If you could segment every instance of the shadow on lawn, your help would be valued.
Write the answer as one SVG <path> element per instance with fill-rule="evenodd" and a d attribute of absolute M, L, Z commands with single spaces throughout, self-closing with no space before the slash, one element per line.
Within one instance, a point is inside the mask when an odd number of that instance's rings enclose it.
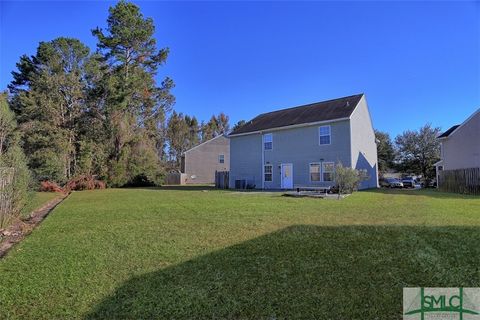
<path fill-rule="evenodd" d="M 186 262 L 182 264 L 133 278 L 120 286 L 113 295 L 102 301 L 85 319 L 213 319 L 305 318 L 312 319 L 401 319 L 402 301 L 402 288 L 408 286 L 471 286 L 480 287 L 480 233 L 478 228 L 462 227 L 384 227 L 362 226 L 328 227 L 300 225 L 290 227 Z"/>

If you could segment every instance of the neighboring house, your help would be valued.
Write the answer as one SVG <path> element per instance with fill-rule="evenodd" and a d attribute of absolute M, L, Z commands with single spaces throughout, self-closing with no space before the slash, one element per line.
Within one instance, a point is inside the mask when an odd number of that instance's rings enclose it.
<path fill-rule="evenodd" d="M 443 133 L 438 137 L 441 143 L 441 160 L 435 164 L 437 172 L 437 181 L 439 181 L 438 177 L 440 171 L 445 170 L 465 169 L 474 168 L 480 168 L 480 109 L 478 109 L 466 120 L 462 124 L 453 126 Z"/>
<path fill-rule="evenodd" d="M 228 137 L 221 135 L 200 144 L 188 150 L 182 155 L 181 164 L 181 172 L 186 174 L 186 184 L 210 184 L 215 182 L 215 171 L 228 171 L 230 167 L 230 145 Z"/>
<path fill-rule="evenodd" d="M 345 166 L 366 171 L 369 178 L 361 183 L 360 189 L 378 187 L 377 156 L 375 134 L 364 93 L 342 98 L 261 114 L 230 134 L 230 187 L 240 187 L 247 186 L 264 189 L 290 189 L 298 187 L 325 187 L 334 186 L 335 165 L 340 162 Z"/>

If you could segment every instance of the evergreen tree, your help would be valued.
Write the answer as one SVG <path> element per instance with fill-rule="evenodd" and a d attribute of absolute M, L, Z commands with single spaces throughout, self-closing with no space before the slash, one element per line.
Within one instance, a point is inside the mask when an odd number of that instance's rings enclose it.
<path fill-rule="evenodd" d="M 207 141 L 219 135 L 228 133 L 230 128 L 229 123 L 229 117 L 222 112 L 217 116 L 213 115 L 207 123 L 202 123 L 201 127 L 202 129 L 202 141 Z"/>
<path fill-rule="evenodd" d="M 29 157 L 29 164 L 38 179 L 50 179 L 63 182 L 75 175 L 79 142 L 79 119 L 85 107 L 86 89 L 87 88 L 85 66 L 89 59 L 89 49 L 77 39 L 65 38 L 58 38 L 52 41 L 40 43 L 35 56 L 30 57 L 22 56 L 17 64 L 18 72 L 13 72 L 13 80 L 9 87 L 13 95 L 11 101 L 12 109 L 16 112 L 25 138 L 24 143 L 25 150 Z"/>
<path fill-rule="evenodd" d="M 167 138 L 169 146 L 169 153 L 170 161 L 174 161 L 179 168 L 180 163 L 181 155 L 190 147 L 189 138 L 191 134 L 189 125 L 185 119 L 182 113 L 178 114 L 174 111 L 169 119 L 167 127 Z"/>
<path fill-rule="evenodd" d="M 234 131 L 238 129 L 244 125 L 245 123 L 246 125 L 246 121 L 245 120 L 241 120 L 239 121 L 233 126 L 232 131 Z"/>
<path fill-rule="evenodd" d="M 110 69 L 107 78 L 103 81 L 106 97 L 105 112 L 110 141 L 112 147 L 109 153 L 109 173 L 115 185 L 121 185 L 133 179 L 135 173 L 126 170 L 130 167 L 145 167 L 145 160 L 134 156 L 133 151 L 139 149 L 148 149 L 147 153 L 157 155 L 148 159 L 153 162 L 147 167 L 160 168 L 160 160 L 158 156 L 162 153 L 164 142 L 164 130 L 161 129 L 165 120 L 165 115 L 174 102 L 174 97 L 170 94 L 170 90 L 173 86 L 173 81 L 166 77 L 158 87 L 154 78 L 160 66 L 166 61 L 168 54 L 168 49 L 157 50 L 156 41 L 153 37 L 155 29 L 152 19 L 143 17 L 139 9 L 135 4 L 120 0 L 114 7 L 109 8 L 108 26 L 106 32 L 98 28 L 92 31 L 98 40 L 98 47 Z M 140 166 L 136 161 L 143 162 Z"/>

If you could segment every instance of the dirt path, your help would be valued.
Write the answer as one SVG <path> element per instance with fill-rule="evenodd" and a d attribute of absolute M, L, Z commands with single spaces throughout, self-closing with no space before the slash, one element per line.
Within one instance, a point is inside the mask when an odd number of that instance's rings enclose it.
<path fill-rule="evenodd" d="M 69 194 L 59 194 L 59 196 L 51 200 L 41 207 L 33 211 L 28 218 L 24 221 L 20 220 L 16 222 L 4 230 L 0 230 L 0 258 L 6 255 L 7 252 L 17 243 L 24 239 L 27 235 L 31 233 L 34 228 L 61 202 L 68 197 Z"/>

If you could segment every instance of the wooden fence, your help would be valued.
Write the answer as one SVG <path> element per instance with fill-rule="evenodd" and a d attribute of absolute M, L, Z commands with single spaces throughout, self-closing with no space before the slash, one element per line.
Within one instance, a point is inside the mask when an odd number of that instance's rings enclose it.
<path fill-rule="evenodd" d="M 228 189 L 229 187 L 229 171 L 215 171 L 215 187 L 221 189 Z"/>
<path fill-rule="evenodd" d="M 456 193 L 469 194 L 480 195 L 480 168 L 471 168 L 467 169 L 445 170 L 439 172 L 439 180 L 438 182 L 439 190 L 447 192 L 452 192 Z"/>
<path fill-rule="evenodd" d="M 187 175 L 183 173 L 173 172 L 172 173 L 168 173 L 165 179 L 165 184 L 168 185 L 186 185 Z"/>
<path fill-rule="evenodd" d="M 13 194 L 11 186 L 13 181 L 14 175 L 14 168 L 10 168 L 0 167 L 0 227 L 2 227 L 10 218 L 11 213 L 12 209 Z"/>

